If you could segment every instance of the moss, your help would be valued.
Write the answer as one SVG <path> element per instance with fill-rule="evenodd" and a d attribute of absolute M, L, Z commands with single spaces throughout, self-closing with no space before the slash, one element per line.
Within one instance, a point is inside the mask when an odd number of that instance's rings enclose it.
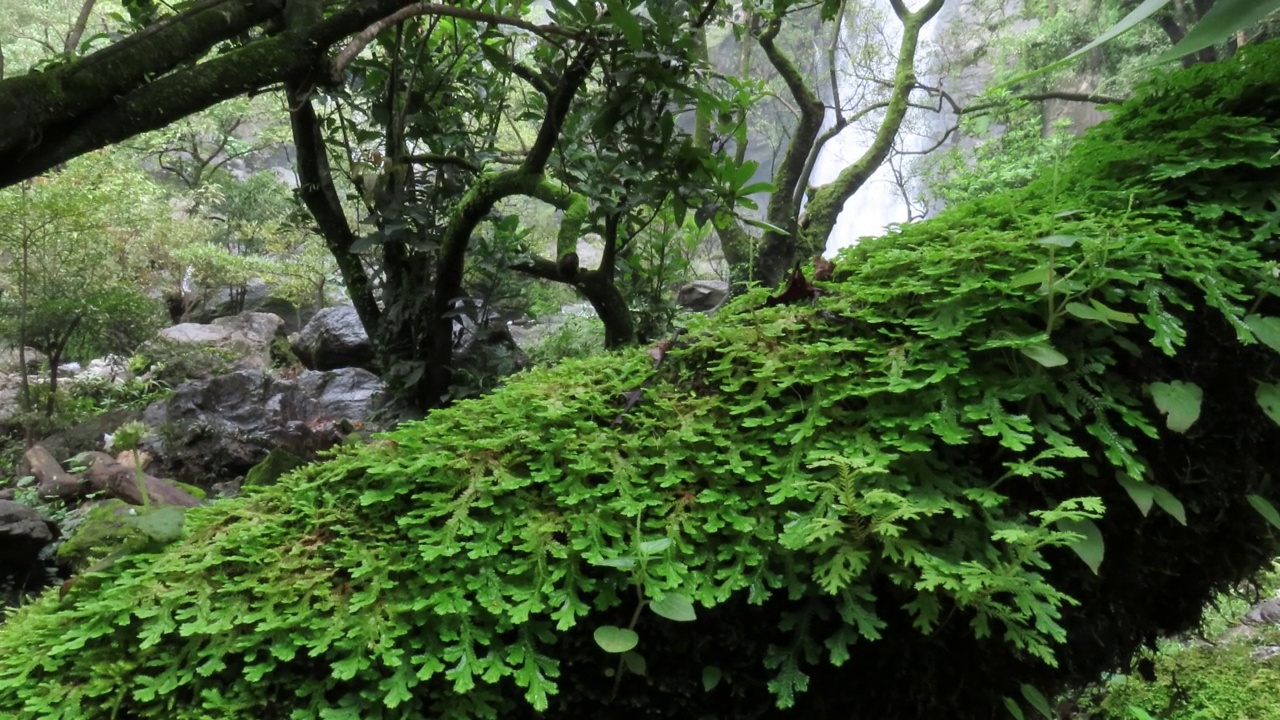
<path fill-rule="evenodd" d="M 1137 677 L 1128 677 L 1114 684 L 1101 708 L 1104 719 L 1131 720 L 1135 715 L 1131 708 L 1140 708 L 1152 717 L 1170 720 L 1280 720 L 1280 655 L 1255 659 L 1254 653 L 1271 646 L 1280 645 L 1280 629 L 1270 628 L 1246 642 L 1239 641 L 1210 646 L 1203 645 L 1173 649 L 1160 654 L 1156 660 L 1154 681 L 1146 682 Z"/>
<path fill-rule="evenodd" d="M 245 477 L 243 487 L 265 486 L 273 484 L 284 474 L 305 464 L 303 459 L 283 449 L 272 449 L 264 459 L 250 469 Z"/>
<path fill-rule="evenodd" d="M 142 546 L 147 542 L 146 536 L 126 519 L 133 510 L 133 506 L 115 498 L 90 506 L 83 519 L 68 538 L 58 549 L 56 555 L 58 562 L 72 574 L 78 574 L 91 565 L 118 550 Z"/>

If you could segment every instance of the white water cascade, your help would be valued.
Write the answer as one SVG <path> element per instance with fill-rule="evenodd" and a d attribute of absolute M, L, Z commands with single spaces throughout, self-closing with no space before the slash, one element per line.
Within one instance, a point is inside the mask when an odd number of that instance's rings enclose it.
<path fill-rule="evenodd" d="M 868 73 L 881 80 L 892 79 L 903 28 L 886 0 L 874 0 L 864 9 L 851 12 L 841 30 L 843 48 L 855 48 L 864 43 L 875 43 L 879 49 L 871 62 L 855 68 L 849 52 L 837 52 L 837 83 L 842 103 L 857 113 L 859 101 L 864 104 L 886 92 L 867 77 Z M 841 248 L 854 244 L 862 237 L 882 235 L 889 225 L 908 221 L 910 209 L 887 161 L 872 176 L 846 203 L 828 240 L 826 254 L 831 255 Z M 843 169 L 854 163 L 870 147 L 880 116 L 872 113 L 867 123 L 851 125 L 825 144 L 817 159 L 810 177 L 810 185 L 817 186 L 833 181 Z M 911 110 L 903 124 L 898 141 L 900 150 L 918 152 L 936 143 L 941 131 L 937 114 Z M 945 20 L 941 13 L 921 30 L 916 66 L 922 78 L 931 58 L 934 37 Z M 824 131 L 835 124 L 835 112 L 828 110 Z M 827 48 L 815 48 L 825 55 Z"/>

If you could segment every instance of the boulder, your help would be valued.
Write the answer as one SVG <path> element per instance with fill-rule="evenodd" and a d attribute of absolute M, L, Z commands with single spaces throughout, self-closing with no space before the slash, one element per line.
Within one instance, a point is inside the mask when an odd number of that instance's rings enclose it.
<path fill-rule="evenodd" d="M 203 292 L 192 293 L 191 297 L 183 298 L 181 318 L 187 322 L 208 323 L 219 318 L 232 316 L 244 312 L 254 312 L 275 314 L 283 319 L 286 333 L 296 332 L 316 313 L 314 306 L 299 307 L 292 301 L 274 294 L 272 286 L 260 280 L 250 281 L 245 289 L 243 298 L 234 298 L 230 289 L 223 287 Z"/>
<path fill-rule="evenodd" d="M 702 312 L 714 310 L 722 304 L 729 295 L 729 284 L 723 281 L 713 280 L 698 280 L 686 284 L 680 288 L 677 294 L 677 303 L 686 309 L 697 312 Z"/>
<path fill-rule="evenodd" d="M 305 367 L 311 370 L 332 370 L 340 368 L 371 368 L 374 361 L 374 349 L 353 305 L 323 308 L 299 331 L 289 337 L 291 349 Z"/>
<path fill-rule="evenodd" d="M 225 357 L 234 370 L 264 370 L 272 366 L 272 345 L 278 338 L 284 338 L 284 322 L 279 316 L 268 313 L 246 312 L 235 316 L 219 318 L 207 324 L 185 323 L 162 329 L 158 336 L 159 344 L 165 343 L 206 349 Z M 146 355 L 149 349 L 145 346 L 141 352 Z"/>
<path fill-rule="evenodd" d="M 22 367 L 21 359 L 22 355 L 17 348 L 5 348 L 0 350 L 0 372 L 11 373 L 17 373 Z M 40 363 L 43 357 L 37 350 L 28 347 L 25 351 L 26 363 L 29 373 L 38 373 L 40 369 Z"/>
<path fill-rule="evenodd" d="M 58 533 L 56 525 L 37 511 L 23 504 L 10 500 L 0 500 L 0 578 L 13 578 L 18 586 L 23 587 L 44 582 L 42 555 L 46 548 L 54 542 Z"/>
<path fill-rule="evenodd" d="M 384 384 L 378 377 L 360 368 L 347 368 L 331 371 L 305 371 L 292 380 L 249 369 L 208 379 L 190 381 L 176 388 L 173 395 L 148 407 L 143 418 L 157 433 L 148 442 L 158 462 L 151 472 L 204 487 L 242 476 L 278 448 L 305 460 L 335 444 L 361 424 L 383 399 Z"/>

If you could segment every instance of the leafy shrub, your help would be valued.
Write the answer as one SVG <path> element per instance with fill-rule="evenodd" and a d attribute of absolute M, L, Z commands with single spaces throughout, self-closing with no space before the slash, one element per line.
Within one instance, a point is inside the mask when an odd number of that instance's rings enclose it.
<path fill-rule="evenodd" d="M 571 315 L 560 325 L 540 338 L 529 350 L 529 360 L 536 365 L 554 365 L 566 359 L 587 357 L 604 352 L 604 324 L 596 317 L 583 317 Z"/>
<path fill-rule="evenodd" d="M 1063 177 L 968 204 L 842 254 L 836 277 L 813 302 L 766 307 L 764 291 L 749 291 L 712 319 L 701 319 L 657 371 L 644 351 L 604 355 L 525 373 L 487 397 L 459 403 L 234 500 L 190 511 L 186 538 L 159 554 L 132 556 L 16 613 L 0 633 L 0 714 L 65 718 L 293 718 L 772 717 L 789 707 L 795 717 L 996 718 L 1025 683 L 1049 694 L 1118 666 L 1161 634 L 1194 626 L 1207 599 L 1264 565 L 1278 546 L 1257 506 L 1280 500 L 1273 480 L 1279 371 L 1276 228 L 1264 225 L 1279 176 L 1280 44 L 1252 48 L 1238 61 L 1176 74 L 1154 84 L 1080 145 Z"/>

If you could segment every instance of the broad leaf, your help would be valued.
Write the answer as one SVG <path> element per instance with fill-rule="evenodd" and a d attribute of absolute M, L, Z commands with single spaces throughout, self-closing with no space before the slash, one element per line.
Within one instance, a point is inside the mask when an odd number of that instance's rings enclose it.
<path fill-rule="evenodd" d="M 1263 383 L 1258 386 L 1255 397 L 1262 409 L 1276 424 L 1280 425 L 1280 384 L 1268 383 Z"/>
<path fill-rule="evenodd" d="M 1073 542 L 1070 547 L 1093 572 L 1097 574 L 1103 561 L 1105 553 L 1105 544 L 1100 530 L 1092 520 L 1084 519 L 1080 520 L 1064 520 L 1059 523 L 1059 529 L 1081 535 L 1082 539 Z"/>
<path fill-rule="evenodd" d="M 672 541 L 668 538 L 659 538 L 661 539 L 641 542 L 639 545 L 639 551 L 642 556 L 651 556 L 662 552 L 669 548 Z"/>
<path fill-rule="evenodd" d="M 1043 694 L 1034 686 L 1027 684 L 1021 684 L 1021 692 L 1024 698 L 1039 712 L 1046 718 L 1053 720 L 1056 716 L 1053 712 L 1049 703 Z"/>
<path fill-rule="evenodd" d="M 1094 49 L 1129 31 L 1167 5 L 1171 0 L 1146 0 L 1112 27 L 1088 44 L 1068 56 L 1054 65 L 1069 61 Z"/>
<path fill-rule="evenodd" d="M 1215 0 L 1213 5 L 1187 34 L 1171 49 L 1157 58 L 1154 62 L 1161 63 L 1171 61 L 1223 41 L 1239 31 L 1253 26 L 1280 8 L 1280 0 Z"/>
<path fill-rule="evenodd" d="M 643 32 L 639 23 L 630 10 L 625 0 L 606 0 L 610 21 L 619 28 L 631 46 L 638 49 L 643 45 Z"/>
<path fill-rule="evenodd" d="M 1255 314 L 1244 317 L 1244 324 L 1252 330 L 1259 341 L 1280 353 L 1280 317 L 1268 317 Z"/>
<path fill-rule="evenodd" d="M 1174 381 L 1170 383 L 1153 383 L 1148 386 L 1158 409 L 1167 416 L 1167 426 L 1172 430 L 1179 433 L 1185 433 L 1200 416 L 1203 394 L 1202 390 L 1194 384 L 1181 381 Z"/>
<path fill-rule="evenodd" d="M 644 676 L 647 672 L 647 664 L 645 658 L 640 654 L 633 652 L 625 652 L 622 657 L 625 667 L 631 672 L 637 675 Z"/>
<path fill-rule="evenodd" d="M 1015 276 L 1009 281 L 1010 287 L 1018 287 L 1028 285 L 1043 285 L 1048 283 L 1051 277 L 1051 269 L 1046 266 L 1030 270 Z"/>
<path fill-rule="evenodd" d="M 171 542 L 181 536 L 185 517 L 183 512 L 179 507 L 165 506 L 131 517 L 132 524 L 151 539 L 163 543 Z"/>
<path fill-rule="evenodd" d="M 1064 365 L 1068 363 L 1068 358 L 1047 343 L 1039 343 L 1039 344 L 1021 347 L 1019 348 L 1020 352 L 1045 367 L 1056 367 Z"/>
<path fill-rule="evenodd" d="M 702 682 L 705 691 L 710 692 L 718 685 L 722 678 L 722 672 L 717 666 L 704 666 L 702 673 Z"/>
<path fill-rule="evenodd" d="M 1147 516 L 1154 503 L 1154 486 L 1146 482 L 1126 476 L 1119 476 L 1117 479 L 1139 509 L 1143 516 Z"/>
<path fill-rule="evenodd" d="M 1246 497 L 1248 501 L 1260 515 L 1270 523 L 1276 529 L 1280 530 L 1280 513 L 1267 499 L 1260 496 L 1251 494 Z"/>
<path fill-rule="evenodd" d="M 1158 506 L 1173 517 L 1181 524 L 1185 526 L 1187 523 L 1185 508 L 1181 502 L 1166 489 L 1158 486 L 1153 486 L 1153 499 Z"/>
<path fill-rule="evenodd" d="M 673 593 L 669 593 L 661 599 L 650 603 L 650 607 L 655 614 L 670 620 L 682 622 L 692 621 L 696 619 L 696 612 L 691 600 L 684 595 Z"/>
<path fill-rule="evenodd" d="M 1025 716 L 1022 710 L 1016 701 L 1006 696 L 1003 699 L 1005 706 L 1011 716 L 1017 720 L 1025 720 Z"/>
<path fill-rule="evenodd" d="M 593 638 L 599 647 L 610 653 L 625 653 L 634 649 L 638 644 L 638 635 L 634 630 L 612 626 L 601 626 L 594 631 Z"/>

